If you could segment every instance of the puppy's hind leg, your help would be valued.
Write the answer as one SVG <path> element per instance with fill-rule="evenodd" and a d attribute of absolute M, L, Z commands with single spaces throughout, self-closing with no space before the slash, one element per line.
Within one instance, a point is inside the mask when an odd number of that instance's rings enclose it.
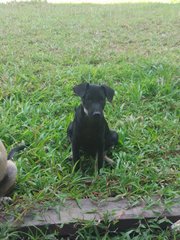
<path fill-rule="evenodd" d="M 73 130 L 73 122 L 71 122 L 68 127 L 67 132 L 68 139 L 71 143 L 72 142 Z"/>
<path fill-rule="evenodd" d="M 118 144 L 118 135 L 116 131 L 111 130 L 110 133 L 110 137 L 109 142 L 110 146 L 114 146 Z"/>
<path fill-rule="evenodd" d="M 8 160 L 7 163 L 7 170 L 6 174 L 4 178 L 0 183 L 0 197 L 2 197 L 6 195 L 12 190 L 14 186 L 16 181 L 17 169 L 16 165 L 10 160 Z"/>

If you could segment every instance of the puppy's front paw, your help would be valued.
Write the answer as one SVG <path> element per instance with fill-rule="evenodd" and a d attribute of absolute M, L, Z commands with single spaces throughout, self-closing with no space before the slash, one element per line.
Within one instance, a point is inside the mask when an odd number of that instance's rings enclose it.
<path fill-rule="evenodd" d="M 112 166 L 116 164 L 115 163 L 111 158 L 107 157 L 107 155 L 104 156 L 104 161 L 105 161 Z"/>

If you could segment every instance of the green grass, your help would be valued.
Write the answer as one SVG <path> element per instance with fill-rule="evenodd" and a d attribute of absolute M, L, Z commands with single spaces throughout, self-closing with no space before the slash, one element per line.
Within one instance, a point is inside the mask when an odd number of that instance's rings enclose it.
<path fill-rule="evenodd" d="M 58 200 L 63 200 L 67 198 L 81 198 L 86 197 L 99 199 L 117 195 L 131 199 L 146 197 L 156 194 L 164 197 L 168 204 L 172 198 L 179 194 L 179 181 L 178 177 L 179 159 L 179 83 L 178 60 L 179 52 L 179 5 L 158 4 L 88 5 L 69 5 L 25 4 L 16 4 L 0 5 L 0 119 L 0 135 L 9 149 L 14 145 L 24 140 L 30 147 L 15 159 L 18 167 L 18 176 L 16 188 L 12 196 L 14 201 L 14 212 L 18 218 L 37 204 L 42 203 L 46 205 Z M 71 162 L 66 160 L 70 155 L 70 145 L 66 136 L 66 129 L 73 117 L 74 107 L 78 105 L 80 101 L 72 92 L 72 86 L 85 81 L 101 84 L 107 84 L 116 90 L 116 95 L 112 104 L 107 104 L 105 111 L 110 127 L 116 130 L 119 134 L 119 145 L 112 153 L 112 157 L 116 162 L 116 166 L 112 169 L 108 166 L 101 170 L 101 176 L 95 176 L 89 169 L 83 174 L 74 171 Z M 94 180 L 88 188 L 85 183 L 86 178 Z"/>

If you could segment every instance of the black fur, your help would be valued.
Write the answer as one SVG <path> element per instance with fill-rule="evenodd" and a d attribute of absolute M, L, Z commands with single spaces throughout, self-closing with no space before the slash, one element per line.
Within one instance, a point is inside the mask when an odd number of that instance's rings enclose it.
<path fill-rule="evenodd" d="M 80 150 L 83 150 L 92 156 L 95 157 L 97 153 L 98 159 L 98 170 L 103 167 L 104 155 L 106 150 L 107 150 L 112 146 L 118 144 L 118 135 L 115 131 L 111 131 L 108 126 L 107 122 L 104 117 L 103 112 L 106 103 L 106 99 L 111 102 L 113 98 L 114 94 L 114 90 L 110 88 L 105 85 L 100 86 L 98 85 L 91 85 L 87 83 L 83 83 L 74 87 L 74 91 L 77 95 L 81 97 L 82 103 L 76 110 L 74 120 L 70 124 L 67 131 L 68 136 L 72 144 L 72 149 L 74 164 L 78 161 L 80 157 Z M 77 168 L 79 168 L 79 163 L 76 164 Z"/>

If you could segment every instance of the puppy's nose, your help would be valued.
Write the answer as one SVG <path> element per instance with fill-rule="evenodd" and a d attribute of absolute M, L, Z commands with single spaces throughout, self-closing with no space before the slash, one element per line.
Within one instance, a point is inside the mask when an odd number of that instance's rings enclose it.
<path fill-rule="evenodd" d="M 101 112 L 97 111 L 96 110 L 93 114 L 93 117 L 100 117 L 101 116 Z"/>

